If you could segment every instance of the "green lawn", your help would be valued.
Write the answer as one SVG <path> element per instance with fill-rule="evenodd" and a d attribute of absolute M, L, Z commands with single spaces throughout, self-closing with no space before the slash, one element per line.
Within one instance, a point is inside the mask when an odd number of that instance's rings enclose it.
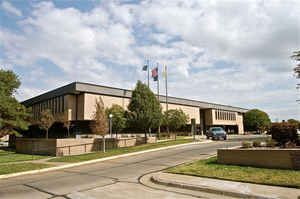
<path fill-rule="evenodd" d="M 196 162 L 186 164 L 173 168 L 167 170 L 168 173 L 181 174 L 196 176 L 212 178 L 229 180 L 234 181 L 255 183 L 260 184 L 273 185 L 289 187 L 300 188 L 300 171 L 293 170 L 271 169 L 259 168 L 242 166 L 224 165 L 217 163 L 217 158 L 215 157 L 204 160 L 200 160 Z"/>
<path fill-rule="evenodd" d="M 156 139 L 161 140 L 171 139 L 167 136 L 161 136 Z M 176 139 L 183 139 L 188 136 L 176 136 Z"/>
<path fill-rule="evenodd" d="M 20 154 L 13 151 L 5 150 L 0 150 L 0 163 L 18 162 L 21 161 L 36 160 L 46 158 L 50 157 L 49 156 L 41 155 L 32 155 L 34 156 L 27 154 Z"/>
<path fill-rule="evenodd" d="M 162 147 L 180 144 L 195 142 L 194 140 L 190 139 L 182 140 L 184 139 L 178 139 L 180 140 L 175 140 L 171 141 L 158 143 L 146 144 L 141 145 L 132 147 L 125 147 L 114 149 L 109 150 L 108 149 L 106 153 L 100 152 L 95 152 L 86 154 L 70 156 L 60 157 L 48 160 L 50 162 L 78 162 L 96 159 L 113 156 L 118 155 L 135 152 L 152 149 Z"/>
<path fill-rule="evenodd" d="M 41 169 L 45 168 L 52 167 L 52 165 L 36 163 L 19 163 L 17 164 L 12 164 L 0 165 L 0 175 L 8 174 L 13 173 L 21 172 L 25 171 Z"/>

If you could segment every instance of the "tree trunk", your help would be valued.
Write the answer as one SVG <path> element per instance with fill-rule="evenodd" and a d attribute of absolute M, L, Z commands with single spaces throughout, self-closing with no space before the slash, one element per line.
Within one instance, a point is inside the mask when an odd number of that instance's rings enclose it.
<path fill-rule="evenodd" d="M 68 134 L 68 139 L 70 137 L 69 128 L 67 128 Z"/>
<path fill-rule="evenodd" d="M 105 136 L 102 136 L 103 146 L 103 153 L 107 152 L 105 150 Z"/>
<path fill-rule="evenodd" d="M 46 139 L 48 139 L 48 128 L 46 131 Z"/>
<path fill-rule="evenodd" d="M 175 142 L 177 138 L 177 133 L 178 132 L 174 131 L 175 137 L 174 135 L 175 138 Z"/>
<path fill-rule="evenodd" d="M 147 131 L 145 129 L 145 145 L 147 142 Z"/>

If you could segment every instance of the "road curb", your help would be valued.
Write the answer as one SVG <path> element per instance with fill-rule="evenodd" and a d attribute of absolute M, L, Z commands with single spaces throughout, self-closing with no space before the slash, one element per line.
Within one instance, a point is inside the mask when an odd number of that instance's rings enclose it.
<path fill-rule="evenodd" d="M 0 179 L 5 179 L 20 176 L 32 174 L 36 174 L 41 173 L 53 171 L 79 166 L 96 163 L 105 161 L 119 158 L 124 157 L 132 156 L 140 154 L 158 151 L 163 150 L 180 147 L 184 146 L 209 143 L 213 142 L 209 140 L 207 141 L 200 142 L 196 142 L 181 144 L 175 145 L 164 147 L 163 147 L 136 152 L 130 153 L 114 156 L 98 159 L 81 162 L 77 163 L 73 163 L 60 166 L 56 166 L 49 168 L 28 171 L 15 173 L 9 174 L 0 175 Z"/>
<path fill-rule="evenodd" d="M 226 191 L 215 188 L 213 188 L 205 186 L 194 185 L 180 182 L 168 181 L 170 180 L 163 179 L 158 176 L 160 172 L 151 176 L 150 181 L 156 184 L 173 187 L 177 188 L 181 188 L 196 191 L 198 191 L 210 193 L 222 195 L 234 197 L 244 198 L 251 199 L 278 199 L 277 197 L 275 198 L 264 196 L 259 195 L 247 194 L 229 191 Z"/>

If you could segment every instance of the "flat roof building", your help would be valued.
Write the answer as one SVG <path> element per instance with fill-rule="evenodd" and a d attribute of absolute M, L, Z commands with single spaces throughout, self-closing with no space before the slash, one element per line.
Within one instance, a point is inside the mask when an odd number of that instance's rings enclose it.
<path fill-rule="evenodd" d="M 117 104 L 126 109 L 130 101 L 132 91 L 124 89 L 110 87 L 80 82 L 74 82 L 72 83 L 45 93 L 22 102 L 26 107 L 32 107 L 33 116 L 36 120 L 39 116 L 40 112 L 46 109 L 51 109 L 54 115 L 58 114 L 67 113 L 68 120 L 74 121 L 91 120 L 95 109 L 96 100 L 101 97 L 104 103 L 105 108 L 110 107 L 114 104 Z M 195 119 L 196 124 L 200 126 L 202 130 L 206 130 L 208 127 L 215 126 L 223 126 L 228 131 L 233 131 L 236 133 L 242 134 L 244 130 L 243 127 L 243 114 L 249 110 L 247 109 L 219 104 L 173 97 L 168 96 L 168 109 L 182 109 L 187 115 L 188 113 L 190 119 Z M 166 96 L 160 95 L 159 98 L 163 111 L 166 111 Z"/>

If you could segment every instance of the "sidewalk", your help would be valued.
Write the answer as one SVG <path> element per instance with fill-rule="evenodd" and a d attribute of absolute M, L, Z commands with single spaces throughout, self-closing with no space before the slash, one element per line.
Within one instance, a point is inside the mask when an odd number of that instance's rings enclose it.
<path fill-rule="evenodd" d="M 261 185 L 248 183 L 244 183 L 229 181 L 206 178 L 182 175 L 159 172 L 152 175 L 151 180 L 152 182 L 163 185 L 174 187 L 200 191 L 230 196 L 243 198 L 276 199 L 297 199 L 300 195 L 300 189 L 288 188 L 276 186 Z"/>

